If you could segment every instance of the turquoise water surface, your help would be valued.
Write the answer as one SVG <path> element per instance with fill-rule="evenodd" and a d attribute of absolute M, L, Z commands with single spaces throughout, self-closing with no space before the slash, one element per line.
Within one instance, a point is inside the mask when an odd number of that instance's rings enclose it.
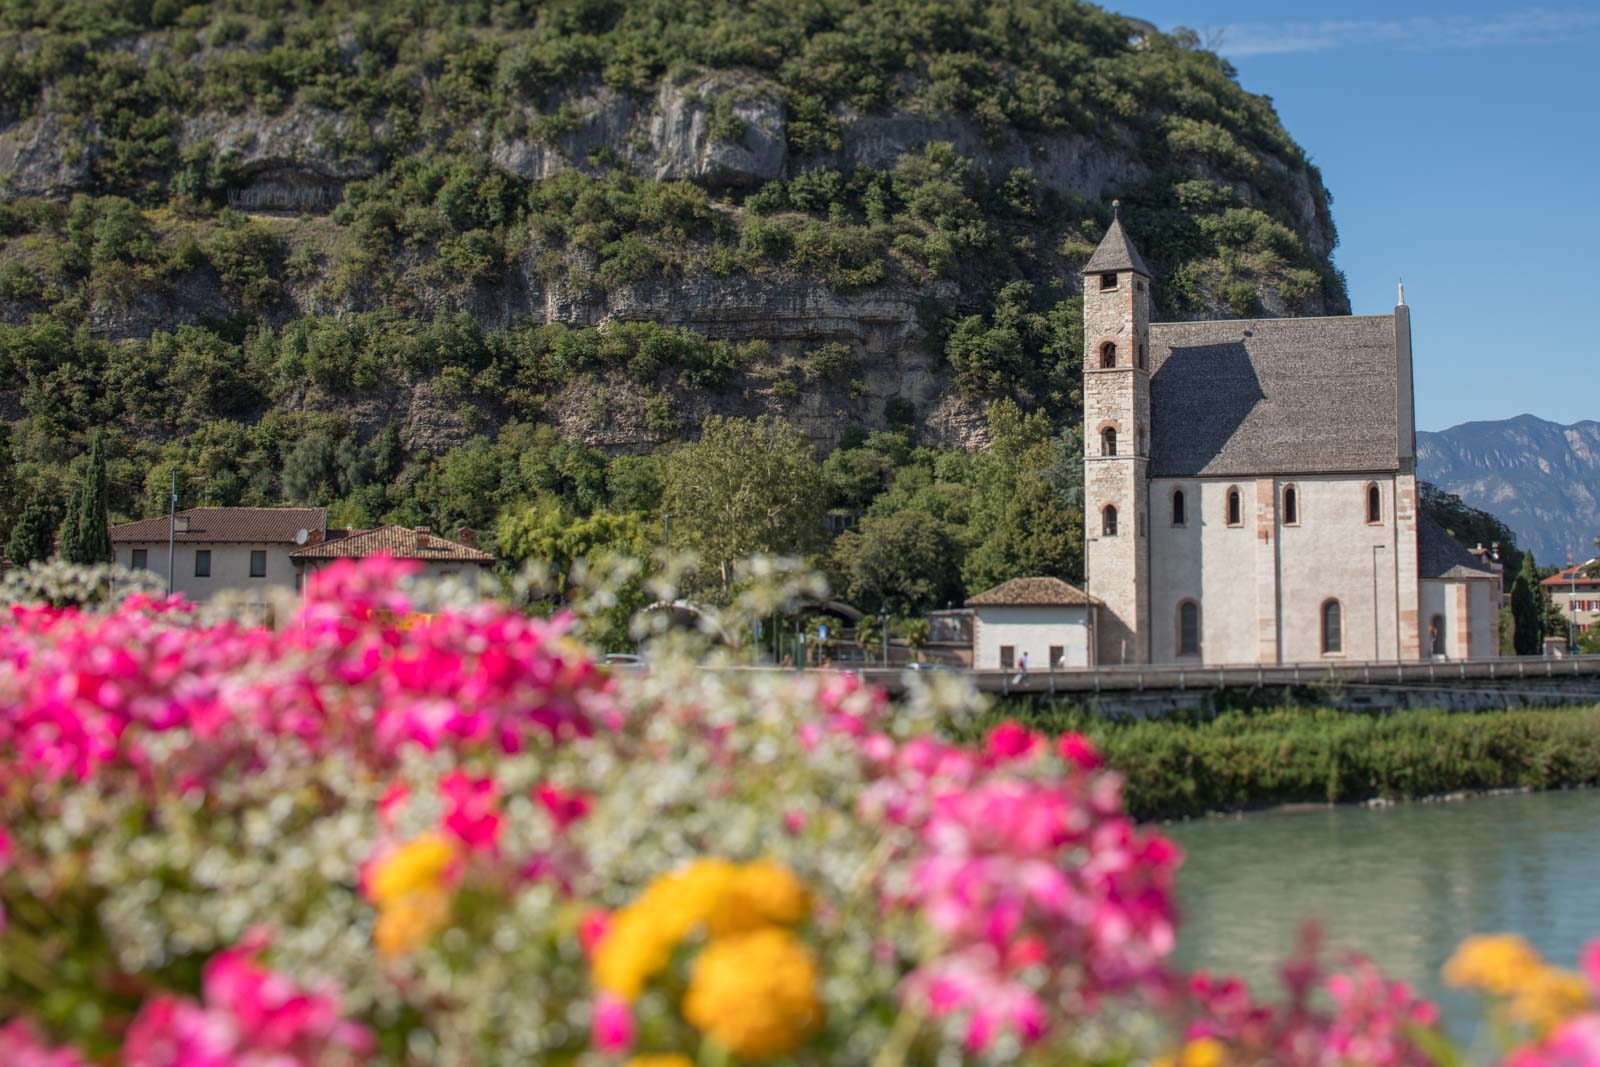
<path fill-rule="evenodd" d="M 1438 973 L 1457 944 L 1471 932 L 1519 932 L 1550 960 L 1571 967 L 1584 940 L 1600 934 L 1600 789 L 1373 808 L 1344 807 L 1188 822 L 1164 828 L 1188 853 L 1179 884 L 1183 916 L 1177 956 L 1180 966 L 1239 974 L 1261 993 L 1276 988 L 1276 965 L 1290 949 L 1301 920 L 1318 919 L 1334 948 L 1358 948 L 1374 958 L 1388 974 L 1410 981 L 1441 1005 L 1447 1028 L 1464 1041 L 1473 1035 L 1480 1002 L 1444 988 Z"/>

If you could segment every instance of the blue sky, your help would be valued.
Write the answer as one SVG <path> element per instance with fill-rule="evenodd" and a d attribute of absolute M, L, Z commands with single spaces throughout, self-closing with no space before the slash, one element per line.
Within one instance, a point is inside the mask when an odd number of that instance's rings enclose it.
<path fill-rule="evenodd" d="M 1334 261 L 1346 273 L 1355 313 L 1383 313 L 1394 306 L 1397 279 L 1403 277 L 1412 311 L 1419 429 L 1438 430 L 1460 422 L 1530 413 L 1562 423 L 1600 418 L 1600 55 L 1600 0 L 1562 5 L 1414 2 L 1293 5 L 1265 0 L 1124 0 L 1111 7 L 1163 27 L 1190 26 L 1235 64 L 1245 89 L 1272 97 L 1287 128 L 1322 171 L 1341 238 Z"/>

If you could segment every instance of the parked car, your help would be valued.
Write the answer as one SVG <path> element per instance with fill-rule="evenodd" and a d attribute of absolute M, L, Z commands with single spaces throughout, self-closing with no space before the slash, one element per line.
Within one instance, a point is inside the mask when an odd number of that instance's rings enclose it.
<path fill-rule="evenodd" d="M 933 672 L 937 671 L 952 672 L 960 672 L 961 668 L 951 664 L 940 662 L 914 662 L 908 665 L 909 670 L 917 672 Z"/>

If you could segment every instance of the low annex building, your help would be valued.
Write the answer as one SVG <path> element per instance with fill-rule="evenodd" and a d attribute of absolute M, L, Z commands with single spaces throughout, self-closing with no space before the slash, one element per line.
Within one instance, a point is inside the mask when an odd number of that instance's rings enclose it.
<path fill-rule="evenodd" d="M 110 527 L 115 562 L 168 578 L 169 536 L 172 560 L 172 590 L 195 603 L 204 602 L 225 591 L 242 592 L 251 606 L 264 609 L 272 593 L 298 590 L 298 570 L 289 557 L 292 550 L 321 542 L 326 534 L 326 508 L 202 507 Z"/>
<path fill-rule="evenodd" d="M 1078 588 L 1054 577 L 1025 577 L 1010 580 L 967 599 L 965 604 L 973 613 L 973 667 L 977 669 L 1063 669 L 1095 666 L 1096 614 L 1101 602 Z"/>
<path fill-rule="evenodd" d="M 1098 663 L 1266 664 L 1495 656 L 1499 649 L 1495 575 L 1420 513 L 1416 473 L 1410 312 L 1402 295 L 1392 315 L 1151 323 L 1152 274 L 1131 242 L 1118 214 L 1083 271 L 1084 317 L 1085 564 L 1087 592 L 1102 603 L 1095 635 Z"/>
<path fill-rule="evenodd" d="M 388 556 L 398 559 L 416 561 L 422 564 L 421 577 L 433 579 L 457 577 L 471 589 L 478 590 L 495 559 L 493 555 L 476 547 L 476 536 L 471 529 L 462 529 L 454 541 L 435 535 L 426 527 L 411 528 L 392 525 L 364 531 L 352 531 L 346 536 L 296 550 L 290 554 L 291 562 L 305 574 L 307 583 L 313 580 L 315 572 L 338 560 Z"/>

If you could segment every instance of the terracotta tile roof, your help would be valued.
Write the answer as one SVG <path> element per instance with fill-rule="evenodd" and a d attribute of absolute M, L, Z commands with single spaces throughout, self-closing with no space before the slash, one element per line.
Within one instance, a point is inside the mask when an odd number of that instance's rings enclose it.
<path fill-rule="evenodd" d="M 1397 324 L 1393 315 L 1154 323 L 1150 324 L 1151 477 L 1176 477 L 1369 472 L 1389 472 L 1399 468 Z"/>
<path fill-rule="evenodd" d="M 1543 580 L 1540 585 L 1554 587 L 1560 586 L 1570 588 L 1575 585 L 1581 588 L 1595 586 L 1600 586 L 1600 570 L 1596 569 L 1597 560 L 1591 560 L 1586 563 L 1564 567 L 1557 573 Z"/>
<path fill-rule="evenodd" d="M 180 527 L 173 536 L 178 543 L 276 543 L 295 544 L 302 529 L 308 533 L 308 543 L 321 539 L 325 526 L 326 508 L 275 508 L 218 507 L 188 509 L 177 513 Z M 113 543 L 166 543 L 169 537 L 169 516 L 163 516 L 110 527 L 110 538 Z M 180 528 L 186 518 L 187 530 Z"/>
<path fill-rule="evenodd" d="M 366 531 L 354 532 L 349 536 L 290 552 L 290 558 L 297 560 L 322 560 L 346 558 L 364 558 L 380 555 L 388 555 L 400 559 L 441 562 L 492 563 L 495 556 L 479 549 L 435 535 L 428 531 L 393 525 Z"/>
<path fill-rule="evenodd" d="M 1425 512 L 1418 512 L 1418 576 L 1423 579 L 1479 578 L 1496 577 L 1495 573 L 1483 567 L 1470 551 Z"/>
<path fill-rule="evenodd" d="M 1074 586 L 1053 577 L 1023 577 L 1010 580 L 965 600 L 966 607 L 1003 606 L 1101 606 L 1101 601 Z"/>

